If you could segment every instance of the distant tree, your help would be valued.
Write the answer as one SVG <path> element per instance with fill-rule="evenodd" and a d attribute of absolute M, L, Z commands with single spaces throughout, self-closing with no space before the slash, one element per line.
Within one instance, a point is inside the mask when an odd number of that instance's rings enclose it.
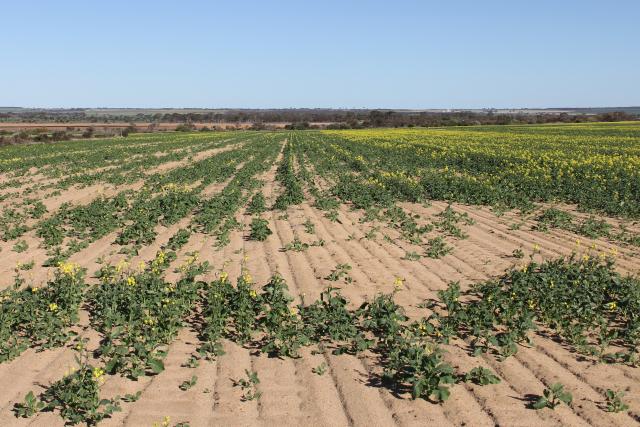
<path fill-rule="evenodd" d="M 285 129 L 292 130 L 302 130 L 309 129 L 311 125 L 307 122 L 295 122 L 293 123 L 285 126 Z"/>
<path fill-rule="evenodd" d="M 184 123 L 179 125 L 174 129 L 178 132 L 191 132 L 197 129 L 196 128 L 192 123 Z"/>
<path fill-rule="evenodd" d="M 136 126 L 132 123 L 130 125 L 125 128 L 121 130 L 121 136 L 126 137 L 130 134 L 132 133 L 136 133 L 138 130 Z"/>
<path fill-rule="evenodd" d="M 266 128 L 265 124 L 262 122 L 255 122 L 247 129 L 252 130 L 265 130 Z"/>
<path fill-rule="evenodd" d="M 70 137 L 67 132 L 63 131 L 54 131 L 51 137 L 51 140 L 54 141 L 62 141 L 70 139 Z"/>
<path fill-rule="evenodd" d="M 620 111 L 616 111 L 612 112 L 609 112 L 597 115 L 599 121 L 615 122 L 620 121 L 624 121 L 633 120 L 633 116 L 624 112 Z"/>
<path fill-rule="evenodd" d="M 89 127 L 82 133 L 82 137 L 85 138 L 92 138 L 95 132 L 95 128 L 92 126 L 90 127 Z"/>

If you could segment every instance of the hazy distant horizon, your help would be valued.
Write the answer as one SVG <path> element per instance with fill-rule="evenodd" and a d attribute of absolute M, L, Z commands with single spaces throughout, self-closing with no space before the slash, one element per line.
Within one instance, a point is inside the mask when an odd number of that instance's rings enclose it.
<path fill-rule="evenodd" d="M 504 110 L 511 110 L 515 111 L 522 110 L 558 111 L 571 110 L 597 110 L 604 109 L 608 110 L 621 109 L 640 109 L 640 104 L 634 105 L 589 106 L 583 107 L 569 106 L 533 107 L 486 107 L 474 108 L 460 107 L 436 108 L 432 107 L 420 108 L 415 108 L 367 107 L 326 107 L 322 106 L 318 107 L 311 106 L 291 107 L 220 107 L 170 106 L 159 107 L 153 106 L 149 107 L 139 106 L 128 107 L 116 106 L 108 107 L 100 106 L 96 107 L 78 106 L 69 107 L 49 106 L 44 107 L 40 106 L 4 106 L 0 105 L 0 110 L 22 109 L 27 110 L 72 110 L 76 109 L 83 110 L 198 110 L 213 111 L 236 110 L 344 110 L 376 110 L 430 112 L 431 111 L 454 111 L 465 110 L 469 111 Z"/>

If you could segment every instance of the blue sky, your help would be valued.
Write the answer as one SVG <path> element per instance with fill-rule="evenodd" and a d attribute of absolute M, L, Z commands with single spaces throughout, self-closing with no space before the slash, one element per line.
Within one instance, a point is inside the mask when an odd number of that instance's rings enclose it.
<path fill-rule="evenodd" d="M 254 108 L 319 107 L 356 108 L 473 108 L 492 107 L 621 106 L 640 105 L 640 1 L 449 1 L 242 1 L 63 1 L 0 1 L 0 105 L 38 107 L 242 107 Z"/>

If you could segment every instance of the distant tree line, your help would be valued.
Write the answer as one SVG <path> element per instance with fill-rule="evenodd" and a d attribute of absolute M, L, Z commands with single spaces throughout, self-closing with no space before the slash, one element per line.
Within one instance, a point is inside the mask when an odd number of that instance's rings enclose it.
<path fill-rule="evenodd" d="M 286 129 L 297 130 L 325 128 L 326 129 L 353 129 L 377 127 L 426 127 L 557 123 L 577 123 L 603 121 L 608 122 L 635 120 L 640 120 L 640 115 L 619 111 L 609 111 L 598 114 L 540 113 L 503 114 L 488 110 L 484 112 L 467 111 L 451 112 L 416 112 L 385 110 L 325 110 L 303 109 L 281 110 L 244 110 L 209 113 L 189 113 L 147 114 L 97 117 L 76 109 L 72 110 L 52 110 L 0 113 L 0 121 L 16 121 L 30 123 L 69 123 L 65 130 L 52 131 L 42 128 L 14 131 L 0 130 L 0 145 L 34 142 L 54 142 L 72 139 L 121 136 L 125 137 L 134 132 L 153 132 L 166 129 L 158 128 L 158 123 L 176 123 L 175 131 L 187 132 L 200 131 L 226 131 L 243 129 L 254 130 L 270 130 L 277 129 L 274 123 L 284 123 Z M 100 123 L 127 123 L 121 127 L 101 127 Z M 90 126 L 74 127 L 73 123 L 90 123 Z M 133 123 L 148 123 L 145 127 L 137 126 Z M 223 127 L 215 126 L 215 123 L 225 123 Z M 201 126 L 209 122 L 211 126 Z M 194 123 L 200 123 L 197 128 Z"/>
<path fill-rule="evenodd" d="M 287 123 L 289 128 L 302 129 L 314 126 L 336 128 L 401 127 L 420 126 L 424 127 L 443 126 L 492 125 L 550 123 L 577 123 L 581 122 L 639 120 L 639 115 L 620 111 L 611 111 L 598 114 L 540 113 L 497 113 L 492 110 L 478 111 L 432 112 L 417 112 L 402 110 L 353 110 L 307 109 L 251 110 L 232 110 L 179 113 L 179 112 L 125 115 L 95 115 L 80 109 L 65 109 L 63 110 L 31 110 L 0 113 L 0 121 L 75 123 L 81 122 L 97 124 L 118 122 L 131 123 L 177 123 L 181 124 L 202 123 L 222 123 L 253 124 L 255 129 L 263 129 L 268 123 Z"/>
<path fill-rule="evenodd" d="M 602 121 L 607 122 L 634 120 L 640 119 L 639 115 L 634 115 L 623 112 L 611 112 L 588 115 L 584 114 L 550 113 L 526 114 L 522 113 L 514 114 L 504 114 L 468 112 L 428 112 L 410 113 L 391 111 L 370 110 L 367 114 L 362 116 L 352 115 L 332 122 L 323 127 L 331 129 L 346 129 L 380 127 L 432 127 L 455 126 L 487 125 L 531 124 L 554 123 L 577 123 Z M 297 121 L 286 127 L 290 129 L 302 129 L 316 127 L 310 124 L 309 120 Z"/>

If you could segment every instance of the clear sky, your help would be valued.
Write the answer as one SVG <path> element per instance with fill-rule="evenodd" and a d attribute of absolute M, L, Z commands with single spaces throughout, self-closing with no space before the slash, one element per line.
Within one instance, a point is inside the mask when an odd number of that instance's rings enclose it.
<path fill-rule="evenodd" d="M 640 0 L 434 1 L 420 0 L 354 1 L 284 1 L 108 0 L 60 1 L 0 0 L 0 106 L 51 107 L 220 107 L 275 108 L 300 107 L 375 108 L 439 108 L 613 106 L 640 105 Z"/>

